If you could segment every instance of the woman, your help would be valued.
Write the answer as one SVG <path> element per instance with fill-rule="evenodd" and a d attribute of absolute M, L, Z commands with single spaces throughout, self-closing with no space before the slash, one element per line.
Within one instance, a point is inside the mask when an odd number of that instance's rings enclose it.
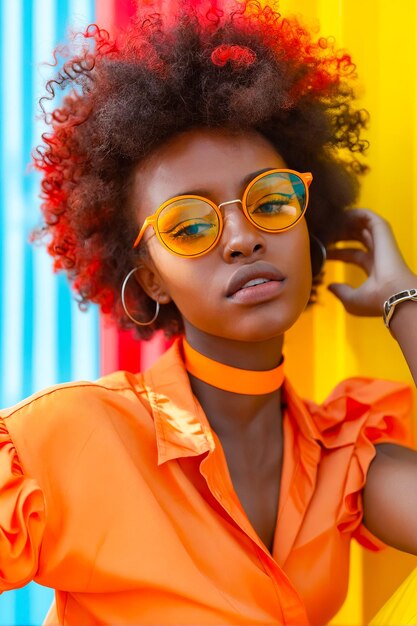
<path fill-rule="evenodd" d="M 403 261 L 387 223 L 373 212 L 349 208 L 356 199 L 357 177 L 365 169 L 356 155 L 367 147 L 360 135 L 367 116 L 354 108 L 350 58 L 322 39 L 317 42 L 294 20 L 282 19 L 274 7 L 237 3 L 222 11 L 215 3 L 182 5 L 181 16 L 169 21 L 158 15 L 138 15 L 129 32 L 116 42 L 94 27 L 85 36 L 96 44 L 68 61 L 57 79 L 47 85 L 52 99 L 57 87 L 74 87 L 51 117 L 52 129 L 34 158 L 43 175 L 42 190 L 45 225 L 34 237 L 46 235 L 56 269 L 66 269 L 83 305 L 95 301 L 122 326 L 135 324 L 142 339 L 159 329 L 177 337 L 171 349 L 144 375 L 118 372 L 92 383 L 71 383 L 46 390 L 1 413 L 0 590 L 11 589 L 34 579 L 57 590 L 47 623 L 214 624 L 326 623 L 341 605 L 346 592 L 351 537 L 376 550 L 385 543 L 417 555 L 416 504 L 417 454 L 407 447 L 406 419 L 411 391 L 403 384 L 357 378 L 341 383 L 322 407 L 301 400 L 283 375 L 283 336 L 313 299 L 321 275 L 315 252 L 338 241 L 357 241 L 360 247 L 330 248 L 329 257 L 363 267 L 369 278 L 358 288 L 335 284 L 330 288 L 352 314 L 383 316 L 416 378 L 415 293 L 417 278 Z"/>

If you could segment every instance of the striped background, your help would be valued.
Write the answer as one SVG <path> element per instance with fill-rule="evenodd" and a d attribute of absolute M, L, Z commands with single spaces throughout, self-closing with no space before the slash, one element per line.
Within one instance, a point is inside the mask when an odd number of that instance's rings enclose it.
<path fill-rule="evenodd" d="M 51 61 L 51 53 L 56 44 L 64 39 L 69 26 L 79 30 L 95 19 L 95 0 L 2 0 L 0 22 L 0 58 L 2 79 L 0 83 L 0 159 L 1 167 L 0 204 L 0 407 L 9 406 L 35 391 L 55 383 L 72 379 L 95 378 L 99 375 L 98 316 L 94 309 L 84 315 L 79 311 L 63 276 L 54 275 L 51 270 L 51 260 L 43 248 L 30 246 L 27 241 L 29 231 L 39 220 L 38 173 L 28 171 L 31 149 L 39 140 L 43 124 L 35 118 L 38 114 L 37 102 L 44 80 L 52 70 L 40 64 Z M 21 590 L 0 596 L 0 625 L 41 623 L 52 598 L 50 590 L 32 584 Z"/>
<path fill-rule="evenodd" d="M 31 148 L 38 142 L 41 128 L 35 117 L 37 96 L 49 70 L 38 65 L 51 59 L 51 51 L 70 25 L 78 29 L 93 20 L 105 27 L 123 26 L 132 12 L 133 0 L 0 0 L 0 59 L 2 79 L 0 83 L 0 287 L 0 407 L 10 405 L 36 390 L 60 381 L 94 377 L 117 368 L 144 369 L 165 346 L 162 337 L 146 345 L 134 344 L 127 333 L 120 334 L 99 319 L 96 310 L 81 315 L 72 299 L 64 278 L 52 274 L 50 260 L 43 249 L 33 249 L 27 243 L 27 235 L 38 219 L 38 179 L 28 168 Z M 281 10 L 301 13 L 313 25 L 320 23 L 324 34 L 332 34 L 353 53 L 363 86 L 362 103 L 371 113 L 372 125 L 369 134 L 372 147 L 368 157 L 372 170 L 364 184 L 360 204 L 376 209 L 391 222 L 407 261 L 417 271 L 417 15 L 416 0 L 402 0 L 396 9 L 390 0 L 281 0 Z M 411 381 L 402 357 L 380 320 L 356 319 L 346 315 L 341 306 L 323 290 L 319 304 L 305 314 L 286 339 L 287 372 L 301 394 L 321 401 L 338 381 L 352 375 L 374 376 Z M 347 602 L 332 624 L 365 624 L 415 565 L 415 558 L 390 549 L 379 555 L 365 553 L 354 544 L 352 548 L 351 582 Z M 0 595 L 0 626 L 41 624 L 52 597 L 51 592 L 32 584 L 22 590 Z M 328 267 L 327 280 L 360 280 L 357 270 Z M 171 0 L 158 0 L 167 8 Z"/>
<path fill-rule="evenodd" d="M 37 100 L 44 79 L 52 69 L 39 64 L 51 59 L 51 51 L 58 41 L 63 39 L 69 25 L 80 28 L 95 17 L 93 0 L 15 0 L 2 3 L 0 42 L 1 67 L 0 128 L 2 177 L 0 191 L 1 206 L 0 237 L 0 269 L 1 283 L 0 330 L 2 342 L 0 356 L 0 405 L 7 406 L 36 389 L 75 377 L 82 378 L 98 374 L 97 343 L 97 314 L 93 311 L 83 316 L 72 299 L 63 276 L 54 276 L 51 271 L 51 261 L 42 248 L 30 246 L 27 241 L 29 231 L 39 220 L 38 206 L 39 176 L 29 169 L 31 148 L 38 142 L 43 124 L 38 118 Z"/>

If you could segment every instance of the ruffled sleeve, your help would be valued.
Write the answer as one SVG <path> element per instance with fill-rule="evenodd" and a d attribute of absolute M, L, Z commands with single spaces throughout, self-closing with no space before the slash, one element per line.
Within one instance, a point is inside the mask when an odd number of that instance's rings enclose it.
<path fill-rule="evenodd" d="M 343 490 L 338 514 L 337 525 L 340 532 L 349 533 L 365 547 L 375 551 L 384 547 L 384 543 L 377 538 L 362 524 L 363 512 L 363 500 L 362 495 L 369 467 L 376 454 L 375 444 L 380 443 L 395 443 L 407 446 L 411 446 L 411 422 L 410 417 L 412 401 L 411 388 L 405 384 L 391 381 L 360 378 L 347 379 L 337 386 L 323 405 L 310 407 L 313 419 L 321 435 L 322 445 L 327 453 L 338 454 L 343 471 Z"/>
<path fill-rule="evenodd" d="M 4 591 L 24 585 L 34 577 L 38 568 L 39 553 L 45 524 L 45 511 L 43 494 L 35 480 L 24 475 L 15 449 L 6 426 L 6 421 L 0 417 L 0 593 Z"/>

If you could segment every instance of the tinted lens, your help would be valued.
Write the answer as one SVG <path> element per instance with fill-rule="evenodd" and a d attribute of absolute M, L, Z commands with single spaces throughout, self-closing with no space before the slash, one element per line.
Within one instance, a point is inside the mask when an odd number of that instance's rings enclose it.
<path fill-rule="evenodd" d="M 306 205 L 306 188 L 302 179 L 296 174 L 288 172 L 278 172 L 266 175 L 255 182 L 250 189 L 246 198 L 246 202 L 248 213 L 253 222 L 265 230 L 277 231 L 287 228 L 292 225 L 301 217 Z"/>
<path fill-rule="evenodd" d="M 160 237 L 164 243 L 171 251 L 184 256 L 195 256 L 207 251 L 217 240 L 219 232 L 219 217 L 213 207 L 205 201 L 192 198 L 185 198 L 172 201 L 159 213 L 157 225 Z"/>

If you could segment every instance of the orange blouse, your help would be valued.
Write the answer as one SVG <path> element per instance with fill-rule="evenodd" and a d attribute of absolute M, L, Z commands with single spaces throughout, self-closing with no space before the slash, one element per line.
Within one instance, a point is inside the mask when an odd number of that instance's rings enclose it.
<path fill-rule="evenodd" d="M 400 383 L 357 378 L 341 383 L 322 406 L 301 400 L 286 380 L 284 384 L 284 453 L 279 508 L 272 556 L 252 528 L 233 488 L 222 447 L 190 388 L 177 341 L 145 375 L 117 372 L 96 382 L 65 383 L 40 392 L 12 408 L 0 412 L 0 592 L 23 585 L 32 579 L 56 590 L 56 599 L 47 619 L 47 624 L 288 624 L 325 623 L 338 610 L 345 597 L 348 579 L 349 545 L 352 535 L 371 550 L 382 546 L 361 524 L 362 512 L 361 491 L 375 451 L 374 442 L 389 441 L 406 442 L 406 425 L 411 396 L 408 386 Z"/>

